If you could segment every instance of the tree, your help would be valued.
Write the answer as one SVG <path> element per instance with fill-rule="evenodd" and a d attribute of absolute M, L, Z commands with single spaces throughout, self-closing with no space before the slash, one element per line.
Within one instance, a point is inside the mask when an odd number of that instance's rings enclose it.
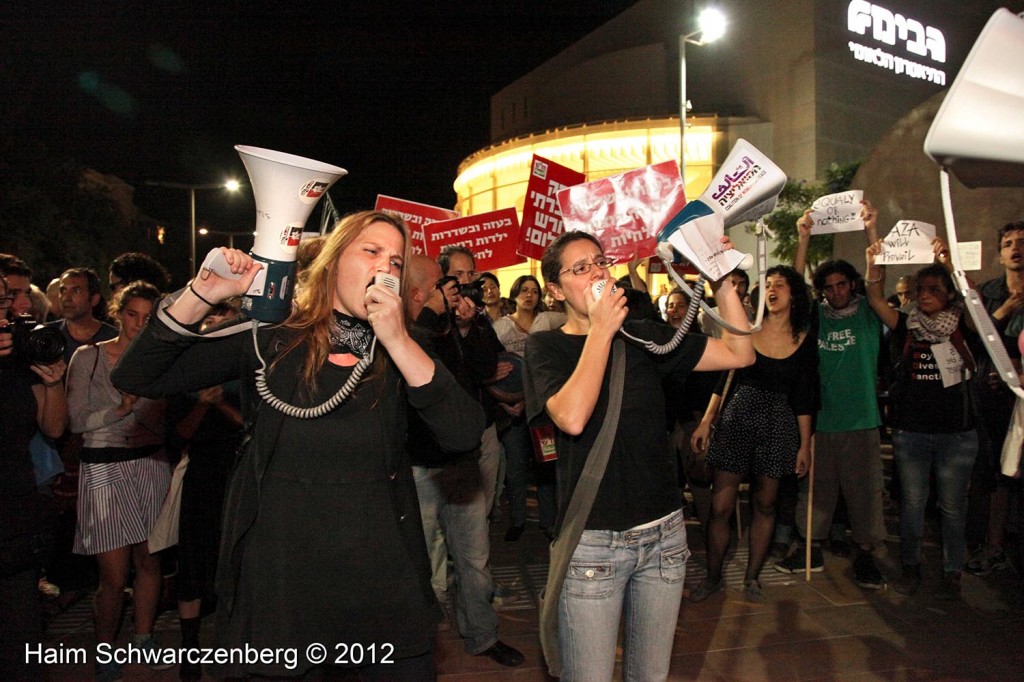
<path fill-rule="evenodd" d="M 789 180 L 780 194 L 777 209 L 765 219 L 766 225 L 775 233 L 775 246 L 771 254 L 784 263 L 792 263 L 795 256 L 798 238 L 796 222 L 818 197 L 845 191 L 849 188 L 860 163 L 839 164 L 834 162 L 825 170 L 825 182 L 818 184 L 809 184 L 804 181 Z M 811 240 L 807 257 L 807 266 L 812 269 L 822 262 L 831 258 L 833 246 L 833 235 L 823 235 Z"/>

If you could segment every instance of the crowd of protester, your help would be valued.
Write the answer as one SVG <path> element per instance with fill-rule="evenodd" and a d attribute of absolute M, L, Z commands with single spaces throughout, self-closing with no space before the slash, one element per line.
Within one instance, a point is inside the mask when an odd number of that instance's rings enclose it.
<path fill-rule="evenodd" d="M 303 647 L 311 641 L 390 642 L 389 679 L 433 679 L 435 628 L 457 628 L 466 652 L 509 668 L 523 663 L 523 653 L 499 639 L 496 605 L 507 593 L 490 570 L 490 526 L 504 523 L 504 541 L 516 543 L 529 531 L 528 496 L 537 500 L 537 530 L 557 547 L 590 453 L 599 446 L 614 392 L 612 349 L 620 332 L 664 344 L 683 323 L 692 301 L 681 288 L 652 299 L 634 261 L 615 283 L 599 240 L 582 233 L 566 234 L 547 248 L 538 277 L 521 275 L 504 297 L 496 275 L 478 272 L 472 251 L 451 246 L 436 260 L 411 253 L 406 225 L 388 214 L 364 211 L 344 218 L 331 233 L 303 246 L 293 314 L 283 323 L 257 332 L 202 338 L 203 333 L 240 321 L 239 301 L 260 267 L 242 251 L 223 251 L 236 280 L 205 273 L 173 294 L 169 272 L 145 254 L 121 254 L 110 265 L 105 286 L 89 267 L 69 267 L 42 290 L 32 282 L 32 267 L 13 254 L 0 254 L 0 601 L 3 620 L 0 667 L 28 680 L 43 674 L 22 657 L 24 642 L 42 641 L 44 616 L 92 593 L 96 643 L 117 642 L 126 587 L 132 587 L 132 645 L 159 651 L 152 629 L 173 573 L 183 647 L 198 647 L 201 618 L 214 612 L 218 646 Z M 660 356 L 627 339 L 622 398 L 606 468 L 570 556 L 557 604 L 564 679 L 610 680 L 624 611 L 623 677 L 665 679 L 681 600 L 703 601 L 722 591 L 738 491 L 749 484 L 751 512 L 743 599 L 761 601 L 763 565 L 784 573 L 825 571 L 825 549 L 840 557 L 854 547 L 853 576 L 860 588 L 914 594 L 928 581 L 921 565 L 935 559 L 937 596 L 957 600 L 963 571 L 983 575 L 1009 566 L 1007 522 L 1020 498 L 1020 480 L 1001 474 L 999 461 L 1015 398 L 998 378 L 953 282 L 947 244 L 933 242 L 936 263 L 900 280 L 887 300 L 876 209 L 865 201 L 865 272 L 841 259 L 820 264 L 805 278 L 811 221 L 801 216 L 796 262 L 767 271 L 765 291 L 749 292 L 748 274 L 737 270 L 711 286 L 714 310 L 734 327 L 745 328 L 763 305 L 765 323 L 752 335 L 729 333 L 702 311 L 678 346 Z M 997 231 L 1001 275 L 977 287 L 1011 357 L 1019 364 L 1018 338 L 1024 331 L 1024 221 Z M 885 541 L 882 439 L 892 439 L 899 516 L 899 573 L 887 576 L 878 568 Z M 176 549 L 154 555 L 148 547 L 177 467 L 183 471 Z M 692 500 L 706 543 L 707 579 L 684 586 L 689 550 L 683 517 L 685 492 Z M 253 373 L 264 368 L 269 392 L 302 410 L 347 389 L 340 407 L 311 421 L 272 408 L 258 396 Z M 922 550 L 932 485 L 941 526 L 941 557 Z M 49 357 L 30 357 L 19 341 L 39 323 L 58 350 Z M 280 663 L 207 669 L 232 676 L 304 674 Z M 120 680 L 119 664 L 96 665 L 96 680 Z M 401 278 L 399 293 L 371 281 L 379 271 Z M 200 679 L 203 667 L 183 661 L 181 679 Z M 360 665 L 360 679 L 377 679 L 384 667 Z"/>

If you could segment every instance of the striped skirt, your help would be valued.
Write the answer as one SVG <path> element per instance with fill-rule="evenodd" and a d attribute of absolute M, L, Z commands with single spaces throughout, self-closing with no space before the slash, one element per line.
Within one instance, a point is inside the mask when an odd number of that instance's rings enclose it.
<path fill-rule="evenodd" d="M 130 461 L 106 463 L 81 463 L 79 485 L 78 518 L 73 550 L 76 554 L 93 555 L 146 541 L 157 518 L 170 485 L 171 469 L 162 451 L 150 456 Z"/>

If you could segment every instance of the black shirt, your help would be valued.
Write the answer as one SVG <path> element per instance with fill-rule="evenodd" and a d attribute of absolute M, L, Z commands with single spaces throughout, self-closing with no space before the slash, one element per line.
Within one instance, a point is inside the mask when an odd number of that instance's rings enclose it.
<path fill-rule="evenodd" d="M 703 355 L 708 338 L 697 334 L 688 334 L 678 348 L 666 355 L 655 355 L 626 340 L 625 378 L 620 419 L 607 468 L 585 528 L 621 531 L 659 519 L 681 508 L 682 500 L 677 484 L 677 463 L 668 443 L 664 420 L 665 408 L 661 381 L 669 375 L 683 380 Z M 546 401 L 561 389 L 578 364 L 586 339 L 586 335 L 569 335 L 560 330 L 532 333 L 527 340 L 525 359 L 525 382 L 527 416 L 532 426 L 551 422 L 545 411 Z M 580 436 L 572 436 L 556 429 L 559 525 L 607 412 L 611 364 L 609 357 L 599 398 L 589 421 Z M 626 322 L 625 329 L 637 337 L 665 343 L 675 331 L 669 327 L 649 321 Z"/>

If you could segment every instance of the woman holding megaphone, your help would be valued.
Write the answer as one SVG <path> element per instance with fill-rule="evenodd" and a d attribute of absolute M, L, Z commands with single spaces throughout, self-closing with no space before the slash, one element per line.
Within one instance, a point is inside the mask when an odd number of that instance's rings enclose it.
<path fill-rule="evenodd" d="M 587 232 L 567 232 L 548 247 L 542 259 L 542 274 L 553 297 L 566 303 L 567 321 L 560 329 L 530 334 L 525 345 L 527 417 L 533 425 L 554 424 L 556 438 L 559 535 L 552 546 L 552 566 L 565 565 L 565 572 L 551 568 L 544 605 L 557 606 L 557 654 L 552 648 L 542 609 L 542 641 L 549 668 L 565 680 L 612 680 L 621 615 L 626 613 L 622 679 L 664 680 L 667 676 L 689 552 L 686 537 L 676 459 L 668 443 L 661 382 L 664 377 L 684 378 L 691 371 L 713 371 L 749 365 L 755 360 L 750 337 L 726 335 L 722 340 L 687 334 L 673 351 L 656 356 L 637 344 L 616 339 L 623 323 L 631 335 L 664 344 L 676 330 L 651 320 L 627 321 L 625 290 L 614 287 L 601 243 Z M 593 478 L 583 473 L 587 463 L 606 454 L 608 459 L 591 507 L 586 515 L 568 514 L 577 490 L 587 490 Z M 716 297 L 726 320 L 738 327 L 748 325 L 745 310 L 727 278 L 722 281 Z M 583 524 L 578 544 L 566 543 Z M 557 596 L 551 592 L 563 577 L 564 587 Z M 572 553 L 566 564 L 559 554 L 563 548 Z M 613 388 L 621 388 L 620 400 L 612 400 Z M 603 293 L 595 297 L 594 286 L 604 283 Z M 601 429 L 604 423 L 614 424 L 614 433 Z"/>
<path fill-rule="evenodd" d="M 216 671 L 223 676 L 297 676 L 322 665 L 356 667 L 361 677 L 411 680 L 434 679 L 434 630 L 442 615 L 434 596 L 413 477 L 405 449 L 407 409 L 416 409 L 443 448 L 461 452 L 478 446 L 484 423 L 481 407 L 460 389 L 449 372 L 411 339 L 406 329 L 401 294 L 378 282 L 381 274 L 400 277 L 410 249 L 406 226 L 400 219 L 380 212 L 360 212 L 341 219 L 304 275 L 294 310 L 282 325 L 258 329 L 255 344 L 250 333 L 203 341 L 180 332 L 201 320 L 212 304 L 246 292 L 261 266 L 241 251 L 224 249 L 223 256 L 236 280 L 204 272 L 149 324 L 118 367 L 113 380 L 124 390 L 147 396 L 192 391 L 241 377 L 248 437 L 228 487 L 217 586 L 217 647 L 294 650 L 298 660 L 231 661 Z M 374 357 L 368 371 L 338 407 L 318 417 L 299 413 L 339 393 L 363 358 Z M 268 392 L 300 409 L 277 409 L 257 399 L 254 374 L 265 360 Z"/>

